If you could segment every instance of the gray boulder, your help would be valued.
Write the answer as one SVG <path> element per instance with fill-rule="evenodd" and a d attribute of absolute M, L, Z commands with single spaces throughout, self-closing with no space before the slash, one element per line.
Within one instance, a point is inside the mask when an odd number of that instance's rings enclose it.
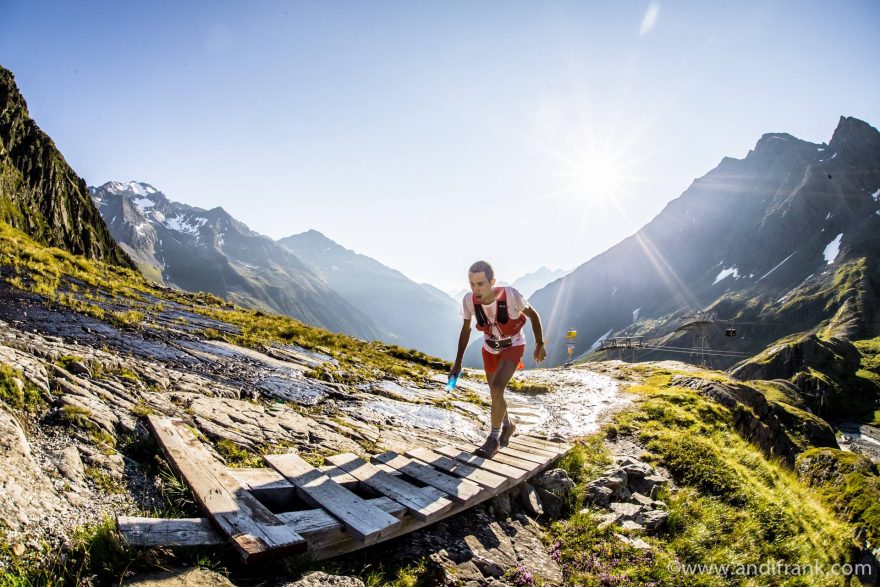
<path fill-rule="evenodd" d="M 560 515 L 565 505 L 566 500 L 575 486 L 574 482 L 570 479 L 566 471 L 562 469 L 554 469 L 544 473 L 532 480 L 532 482 L 537 492 L 543 506 L 544 513 L 551 518 L 555 518 Z"/>

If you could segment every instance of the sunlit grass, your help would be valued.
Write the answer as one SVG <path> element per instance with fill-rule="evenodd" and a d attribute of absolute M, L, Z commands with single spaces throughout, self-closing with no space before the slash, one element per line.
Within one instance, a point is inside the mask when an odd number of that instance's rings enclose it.
<path fill-rule="evenodd" d="M 632 408 L 618 414 L 603 432 L 578 444 L 562 464 L 579 483 L 575 493 L 582 500 L 585 484 L 601 475 L 610 460 L 602 441 L 604 436 L 628 435 L 647 449 L 646 459 L 669 470 L 679 491 L 660 490 L 659 498 L 667 503 L 670 515 L 666 530 L 653 537 L 642 536 L 653 548 L 649 554 L 624 544 L 614 536 L 615 528 L 599 529 L 597 515 L 585 512 L 553 525 L 549 539 L 556 557 L 565 564 L 567 584 L 596 585 L 727 585 L 729 580 L 717 575 L 685 575 L 670 573 L 670 563 L 701 564 L 759 564 L 780 560 L 790 564 L 848 562 L 852 528 L 782 460 L 767 457 L 760 448 L 747 441 L 735 430 L 735 413 L 692 390 L 672 385 L 674 373 L 644 365 L 637 367 L 640 383 L 628 389 L 637 396 Z M 774 584 L 801 584 L 798 577 L 776 577 Z M 839 584 L 839 578 L 835 578 L 810 584 Z"/>
<path fill-rule="evenodd" d="M 436 370 L 449 371 L 450 363 L 415 350 L 374 341 L 370 342 L 305 324 L 293 318 L 240 308 L 210 293 L 189 293 L 167 289 L 145 279 L 134 270 L 84 258 L 60 249 L 41 246 L 19 230 L 0 221 L 0 267 L 5 267 L 5 280 L 14 287 L 43 296 L 50 302 L 120 327 L 137 327 L 174 304 L 179 304 L 181 309 L 215 319 L 239 328 L 238 335 L 207 328 L 204 334 L 206 338 L 226 341 L 259 350 L 271 344 L 291 344 L 324 353 L 334 358 L 336 364 L 326 364 L 310 373 L 323 380 L 352 383 L 392 376 L 422 380 Z M 131 306 L 126 310 L 105 311 L 100 304 L 102 298 Z M 144 302 L 159 297 L 160 303 Z"/>

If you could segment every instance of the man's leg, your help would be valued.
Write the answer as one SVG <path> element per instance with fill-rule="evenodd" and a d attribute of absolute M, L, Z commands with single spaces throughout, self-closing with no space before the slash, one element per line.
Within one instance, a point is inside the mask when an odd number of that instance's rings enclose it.
<path fill-rule="evenodd" d="M 501 360 L 498 369 L 494 373 L 489 385 L 491 398 L 491 428 L 501 428 L 507 411 L 506 401 L 504 398 L 504 392 L 508 383 L 517 369 L 518 363 L 505 360 Z"/>
<path fill-rule="evenodd" d="M 492 372 L 486 371 L 485 373 L 487 381 L 488 386 L 491 388 L 494 376 L 496 372 Z"/>

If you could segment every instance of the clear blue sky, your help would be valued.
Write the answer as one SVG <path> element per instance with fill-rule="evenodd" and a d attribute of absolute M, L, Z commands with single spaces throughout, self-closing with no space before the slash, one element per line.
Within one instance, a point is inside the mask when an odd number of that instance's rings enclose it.
<path fill-rule="evenodd" d="M 494 262 L 499 278 L 510 281 L 541 266 L 573 268 L 634 232 L 725 156 L 743 157 L 764 132 L 787 132 L 815 143 L 829 140 L 840 115 L 853 115 L 877 126 L 880 118 L 880 2 L 489 2 L 0 2 L 0 64 L 13 71 L 35 119 L 89 184 L 132 179 L 149 182 L 173 199 L 206 208 L 221 206 L 257 231 L 277 239 L 313 228 L 418 280 L 451 290 L 466 287 L 466 266 L 480 257 Z"/>

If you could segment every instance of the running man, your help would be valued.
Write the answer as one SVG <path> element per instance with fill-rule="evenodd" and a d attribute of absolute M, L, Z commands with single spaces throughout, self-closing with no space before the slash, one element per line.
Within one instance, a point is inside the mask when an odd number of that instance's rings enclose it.
<path fill-rule="evenodd" d="M 521 360 L 524 354 L 526 341 L 522 330 L 527 317 L 531 323 L 535 342 L 534 359 L 536 363 L 542 362 L 546 356 L 540 317 L 518 290 L 512 287 L 495 287 L 496 280 L 491 265 L 484 261 L 478 261 L 469 268 L 469 280 L 472 293 L 464 295 L 461 315 L 464 321 L 460 334 L 456 359 L 449 376 L 458 376 L 461 370 L 461 362 L 470 337 L 471 319 L 476 317 L 477 323 L 476 328 L 485 334 L 482 352 L 485 371 L 491 394 L 491 432 L 484 444 L 475 453 L 478 457 L 491 458 L 508 443 L 517 428 L 508 416 L 504 392 L 507 385 L 516 370 L 524 367 Z"/>

